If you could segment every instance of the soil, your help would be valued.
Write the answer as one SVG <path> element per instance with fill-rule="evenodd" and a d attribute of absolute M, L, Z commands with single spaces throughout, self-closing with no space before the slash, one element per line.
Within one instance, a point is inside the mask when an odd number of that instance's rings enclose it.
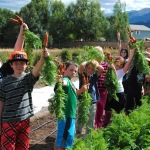
<path fill-rule="evenodd" d="M 43 107 L 39 112 L 35 114 L 35 116 L 31 118 L 31 122 L 30 125 L 31 129 L 30 134 L 30 150 L 53 150 L 54 145 L 55 141 L 56 133 L 56 125 L 55 116 L 50 114 L 47 107 Z M 44 84 L 40 84 L 37 82 L 34 87 L 35 88 L 41 88 L 45 86 Z"/>
<path fill-rule="evenodd" d="M 50 115 L 49 111 L 48 111 L 47 107 L 43 107 L 41 111 L 36 114 L 35 115 L 35 116 L 31 118 L 31 122 L 30 127 L 31 125 L 30 140 L 30 150 L 53 150 L 54 145 L 55 141 L 56 133 L 56 125 L 55 116 Z M 44 125 L 44 126 L 41 125 L 45 124 Z"/>

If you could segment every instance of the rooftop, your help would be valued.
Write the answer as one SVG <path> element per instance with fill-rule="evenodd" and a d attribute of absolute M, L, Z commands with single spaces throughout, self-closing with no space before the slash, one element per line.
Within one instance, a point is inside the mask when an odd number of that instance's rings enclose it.
<path fill-rule="evenodd" d="M 140 31 L 138 30 L 143 31 L 150 31 L 150 28 L 147 27 L 143 25 L 138 25 L 130 24 L 130 28 L 131 30 L 135 30 Z"/>

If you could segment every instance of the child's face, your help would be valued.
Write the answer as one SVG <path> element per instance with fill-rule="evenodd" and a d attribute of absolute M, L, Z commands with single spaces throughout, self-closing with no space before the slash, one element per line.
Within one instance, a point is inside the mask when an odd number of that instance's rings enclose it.
<path fill-rule="evenodd" d="M 116 60 L 114 63 L 116 69 L 122 69 L 123 67 L 123 61 L 121 60 Z"/>
<path fill-rule="evenodd" d="M 95 68 L 93 64 L 88 64 L 86 67 L 86 72 L 87 76 L 89 76 L 93 75 L 94 71 L 95 73 Z"/>
<path fill-rule="evenodd" d="M 78 67 L 74 65 L 70 65 L 64 72 L 64 76 L 68 76 L 71 80 L 74 76 L 75 78 L 75 76 L 78 71 Z"/>
<path fill-rule="evenodd" d="M 10 64 L 14 71 L 14 74 L 21 75 L 23 72 L 24 74 L 24 72 L 27 67 L 27 62 L 23 61 L 15 61 Z"/>
<path fill-rule="evenodd" d="M 127 55 L 127 54 L 126 50 L 122 50 L 120 54 L 124 59 Z"/>

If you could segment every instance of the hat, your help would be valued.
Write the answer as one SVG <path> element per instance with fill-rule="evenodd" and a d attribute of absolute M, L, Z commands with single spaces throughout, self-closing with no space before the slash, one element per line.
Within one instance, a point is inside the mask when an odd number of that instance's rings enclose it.
<path fill-rule="evenodd" d="M 13 51 L 10 55 L 9 61 L 10 59 L 11 63 L 13 61 L 24 61 L 28 62 L 27 54 L 23 51 Z"/>

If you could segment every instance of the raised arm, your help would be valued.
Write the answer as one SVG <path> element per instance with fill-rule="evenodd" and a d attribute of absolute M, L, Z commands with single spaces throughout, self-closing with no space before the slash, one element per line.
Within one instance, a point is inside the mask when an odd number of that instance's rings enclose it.
<path fill-rule="evenodd" d="M 124 67 L 123 68 L 124 73 L 126 73 L 128 71 L 134 56 L 134 54 L 136 50 L 136 48 L 134 48 L 131 52 L 130 50 L 130 55 L 128 60 Z"/>
<path fill-rule="evenodd" d="M 32 71 L 33 76 L 36 77 L 38 76 L 41 70 L 44 63 L 45 58 L 49 56 L 48 50 L 45 48 L 44 47 L 44 51 L 43 49 L 41 55 L 40 59 L 34 67 Z"/>
<path fill-rule="evenodd" d="M 20 31 L 18 36 L 14 47 L 14 51 L 19 51 L 23 50 L 24 40 L 24 30 L 28 30 L 28 28 L 27 24 L 23 23 L 20 27 Z"/>
<path fill-rule="evenodd" d="M 118 44 L 118 56 L 120 56 L 121 48 L 121 43 L 120 32 L 118 30 L 117 34 Z"/>
<path fill-rule="evenodd" d="M 84 62 L 80 64 L 79 69 L 79 74 L 82 74 L 83 73 L 85 68 L 86 62 Z"/>
<path fill-rule="evenodd" d="M 94 65 L 95 63 L 96 68 L 97 76 L 100 76 L 102 73 L 104 69 L 101 65 L 99 65 L 98 61 L 94 60 L 92 61 Z"/>

